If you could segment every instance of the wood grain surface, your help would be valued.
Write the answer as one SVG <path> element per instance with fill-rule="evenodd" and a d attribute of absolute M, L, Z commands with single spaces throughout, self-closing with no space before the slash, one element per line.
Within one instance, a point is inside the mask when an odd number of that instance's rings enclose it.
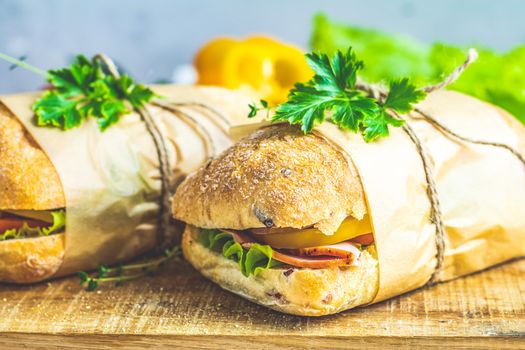
<path fill-rule="evenodd" d="M 128 283 L 120 287 L 107 285 L 94 292 L 82 291 L 76 276 L 31 286 L 0 285 L 0 348 L 13 349 L 25 348 L 36 349 L 104 349 L 115 348 L 138 349 L 154 347 L 158 349 L 177 347 L 187 349 L 219 348 L 230 349 L 282 348 L 287 349 L 362 349 L 398 346 L 402 348 L 430 347 L 434 346 L 467 349 L 486 349 L 490 348 L 525 349 L 525 259 L 496 267 L 484 272 L 433 287 L 425 288 L 379 304 L 352 310 L 337 315 L 318 318 L 299 317 L 281 314 L 251 303 L 222 290 L 202 277 L 185 262 L 179 259 L 166 266 L 157 275 Z"/>

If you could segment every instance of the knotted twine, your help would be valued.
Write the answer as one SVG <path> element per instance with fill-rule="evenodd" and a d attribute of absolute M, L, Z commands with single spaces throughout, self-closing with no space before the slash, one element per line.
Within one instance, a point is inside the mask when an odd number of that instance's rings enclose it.
<path fill-rule="evenodd" d="M 394 118 L 404 121 L 402 129 L 409 137 L 416 149 L 421 159 L 427 184 L 427 193 L 431 206 L 431 222 L 435 225 L 436 231 L 435 237 L 436 243 L 436 267 L 428 282 L 431 285 L 439 282 L 440 274 L 443 268 L 445 248 L 445 230 L 439 197 L 430 157 L 420 138 L 405 118 L 390 109 L 388 113 Z M 490 146 L 501 148 L 511 152 L 525 167 L 525 158 L 515 149 L 505 144 L 501 143 L 474 139 L 460 135 L 438 121 L 433 117 L 419 108 L 415 108 L 414 111 L 435 128 L 447 136 L 451 138 L 474 144 Z M 437 84 L 425 87 L 421 90 L 427 93 L 442 89 L 456 81 L 471 63 L 475 62 L 478 57 L 478 52 L 474 49 L 470 49 L 467 56 L 466 60 L 441 82 Z M 379 85 L 366 83 L 362 81 L 358 81 L 355 87 L 380 101 L 384 101 L 387 96 L 387 92 L 385 88 Z"/>
<path fill-rule="evenodd" d="M 133 110 L 140 116 L 141 120 L 145 125 L 146 130 L 153 141 L 159 163 L 159 168 L 161 187 L 159 201 L 159 213 L 157 219 L 157 250 L 161 252 L 175 244 L 175 240 L 174 225 L 171 225 L 171 198 L 172 194 L 170 188 L 172 174 L 166 139 L 160 130 L 155 120 L 148 109 L 146 105 L 139 107 L 134 107 Z M 192 116 L 179 107 L 195 107 L 203 109 L 219 117 L 226 125 L 230 125 L 229 121 L 217 110 L 203 103 L 190 101 L 177 103 L 172 103 L 159 100 L 150 102 L 150 104 L 168 111 L 185 122 L 190 122 L 193 126 L 197 128 L 198 132 L 205 142 L 208 158 L 214 156 L 217 152 L 213 139 L 208 130 L 204 127 Z M 98 54 L 93 58 L 103 63 L 110 75 L 117 79 L 120 78 L 120 74 L 113 60 L 104 54 Z"/>

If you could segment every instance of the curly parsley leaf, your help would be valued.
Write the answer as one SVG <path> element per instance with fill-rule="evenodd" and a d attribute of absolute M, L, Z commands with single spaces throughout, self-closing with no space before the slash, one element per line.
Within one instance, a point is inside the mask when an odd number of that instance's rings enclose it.
<path fill-rule="evenodd" d="M 404 78 L 402 79 L 392 80 L 389 88 L 389 92 L 385 101 L 383 105 L 386 108 L 390 108 L 400 113 L 405 113 L 409 112 L 413 109 L 413 105 L 423 99 L 426 95 L 426 93 L 416 88 L 415 85 L 411 84 L 408 78 Z"/>
<path fill-rule="evenodd" d="M 388 114 L 390 109 L 398 113 L 406 113 L 412 110 L 414 104 L 424 98 L 425 93 L 417 88 L 406 79 L 393 80 L 385 98 L 380 100 L 370 97 L 356 87 L 357 75 L 364 66 L 363 62 L 358 59 L 350 47 L 345 53 L 338 51 L 330 58 L 327 54 L 310 53 L 306 55 L 307 62 L 315 72 L 314 78 L 305 83 L 297 83 L 289 93 L 287 102 L 276 106 L 272 122 L 285 122 L 301 125 L 301 130 L 306 133 L 310 132 L 314 127 L 328 119 L 342 129 L 362 134 L 367 143 L 389 135 L 389 126 L 398 127 L 404 123 Z M 250 105 L 250 112 L 249 117 L 253 117 L 259 110 L 269 108 L 261 103 L 262 107 L 258 107 L 254 104 Z"/>
<path fill-rule="evenodd" d="M 368 142 L 376 140 L 381 137 L 385 137 L 389 135 L 389 125 L 395 127 L 399 127 L 403 125 L 405 121 L 392 117 L 388 112 L 388 108 L 398 113 L 407 113 L 411 111 L 414 105 L 425 97 L 426 93 L 416 88 L 407 78 L 391 80 L 389 87 L 389 91 L 384 101 L 380 103 L 381 108 L 379 112 L 373 116 L 363 119 L 361 132 L 365 140 Z"/>
<path fill-rule="evenodd" d="M 326 54 L 308 53 L 306 57 L 307 62 L 316 73 L 312 79 L 317 89 L 329 91 L 333 91 L 336 93 L 349 89 L 354 89 L 357 77 L 357 72 L 364 67 L 364 63 L 356 58 L 355 54 L 350 47 L 344 55 L 341 51 L 336 52 L 331 60 Z"/>
<path fill-rule="evenodd" d="M 387 113 L 386 110 L 381 110 L 379 113 L 373 116 L 365 118 L 362 122 L 362 128 L 361 133 L 366 142 L 376 141 L 378 138 L 385 137 L 389 135 L 389 131 L 388 126 L 390 125 L 395 127 L 399 127 L 403 125 L 405 121 L 398 119 L 394 118 Z"/>
<path fill-rule="evenodd" d="M 83 117 L 77 108 L 78 101 L 70 100 L 65 96 L 55 91 L 47 91 L 43 97 L 36 101 L 33 105 L 33 111 L 35 111 L 37 115 L 39 125 L 49 125 L 65 129 L 69 129 L 78 126 L 82 122 Z"/>
<path fill-rule="evenodd" d="M 275 113 L 271 121 L 287 121 L 291 124 L 301 124 L 301 129 L 306 133 L 311 131 L 316 121 L 320 123 L 324 121 L 326 117 L 325 111 L 331 106 L 332 102 L 335 102 L 334 96 L 322 90 L 318 91 L 313 86 L 297 83 L 294 88 L 290 91 L 287 102 L 277 106 Z"/>
<path fill-rule="evenodd" d="M 141 84 L 136 84 L 130 76 L 124 75 L 117 77 L 107 74 L 96 59 L 89 59 L 82 55 L 78 55 L 71 67 L 48 71 L 48 80 L 54 89 L 45 92 L 34 104 L 33 109 L 37 118 L 37 124 L 43 126 L 52 126 L 67 130 L 79 126 L 89 117 L 94 118 L 102 131 L 110 126 L 118 122 L 121 117 L 130 113 L 131 108 L 141 108 L 155 96 L 154 92 Z"/>
<path fill-rule="evenodd" d="M 377 113 L 379 107 L 376 101 L 366 96 L 355 88 L 357 73 L 363 66 L 363 62 L 358 60 L 350 48 L 346 53 L 338 52 L 331 59 L 325 54 L 310 53 L 306 55 L 307 61 L 316 74 L 309 82 L 296 84 L 289 94 L 288 101 L 278 106 L 273 117 L 272 121 L 286 121 L 292 124 L 301 124 L 301 129 L 306 133 L 310 132 L 316 124 L 324 122 L 330 113 L 332 121 L 343 129 L 357 132 L 363 119 Z"/>

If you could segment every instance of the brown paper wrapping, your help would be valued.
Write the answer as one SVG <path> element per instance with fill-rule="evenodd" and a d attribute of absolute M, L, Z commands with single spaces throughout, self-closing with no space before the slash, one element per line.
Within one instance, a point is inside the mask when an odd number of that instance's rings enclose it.
<path fill-rule="evenodd" d="M 483 269 L 510 259 L 525 255 L 525 166 L 508 150 L 492 146 L 471 144 L 453 140 L 422 119 L 409 118 L 408 121 L 422 141 L 430 156 L 445 226 L 445 261 L 438 280 L 444 281 Z M 356 165 L 362 181 L 373 226 L 379 261 L 380 281 L 375 302 L 412 290 L 428 282 L 436 266 L 435 226 L 430 222 L 430 204 L 427 194 L 427 185 L 420 156 L 406 133 L 402 129 L 391 128 L 389 137 L 373 143 L 365 143 L 359 135 L 345 133 L 332 125 L 323 125 L 319 128 L 321 133 L 341 147 Z M 499 109 L 468 96 L 453 92 L 439 91 L 431 94 L 418 107 L 458 134 L 475 139 L 504 143 L 525 155 L 525 128 L 511 116 Z"/>
<path fill-rule="evenodd" d="M 40 93 L 29 93 L 0 97 L 0 101 L 13 112 L 47 154 L 58 171 L 66 198 L 66 236 L 64 261 L 56 276 L 66 275 L 78 271 L 96 268 L 102 264 L 111 264 L 129 259 L 156 246 L 156 225 L 159 206 L 160 180 L 157 154 L 152 140 L 138 114 L 128 114 L 119 123 L 101 132 L 92 120 L 79 127 L 65 132 L 55 128 L 43 128 L 34 126 L 31 106 Z M 199 107 L 181 107 L 191 119 L 178 117 L 169 112 L 154 106 L 148 107 L 167 142 L 168 152 L 173 172 L 172 191 L 187 173 L 194 171 L 216 153 L 232 145 L 228 132 L 230 127 L 245 121 L 250 100 L 241 94 L 218 88 L 171 86 L 153 86 L 158 94 L 164 97 L 164 102 L 202 103 L 218 111 L 226 120 L 221 119 L 211 112 Z M 199 127 L 191 120 L 198 121 Z"/>
<path fill-rule="evenodd" d="M 525 255 L 525 166 L 508 150 L 491 146 L 470 144 L 452 139 L 415 115 L 407 119 L 423 143 L 430 156 L 445 226 L 445 261 L 438 280 L 444 281 L 487 268 L 510 259 Z M 377 294 L 372 302 L 377 302 L 413 290 L 426 284 L 436 269 L 436 230 L 430 219 L 430 204 L 422 161 L 414 144 L 401 128 L 390 128 L 390 136 L 375 142 L 365 143 L 360 135 L 344 132 L 332 124 L 325 123 L 315 127 L 317 132 L 343 150 L 348 159 L 355 164 L 363 185 L 374 233 L 379 265 L 379 284 Z M 463 94 L 447 91 L 439 91 L 431 94 L 418 107 L 460 135 L 480 140 L 504 143 L 525 155 L 525 128 L 516 119 L 500 109 Z M 232 132 L 235 140 L 268 122 L 236 127 Z"/>

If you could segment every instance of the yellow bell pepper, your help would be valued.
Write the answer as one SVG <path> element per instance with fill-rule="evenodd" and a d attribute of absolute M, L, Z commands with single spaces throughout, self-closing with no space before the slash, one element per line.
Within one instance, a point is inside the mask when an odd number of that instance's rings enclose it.
<path fill-rule="evenodd" d="M 289 91 L 296 82 L 305 82 L 313 76 L 313 72 L 307 64 L 303 52 L 294 46 L 263 36 L 256 36 L 241 40 L 225 37 L 216 39 L 203 46 L 195 56 L 194 65 L 198 74 L 198 84 L 223 86 L 232 89 L 238 89 L 247 91 L 259 98 L 265 99 L 272 105 L 284 102 Z"/>
<path fill-rule="evenodd" d="M 276 230 L 272 233 L 258 234 L 254 234 L 257 240 L 276 248 L 283 248 L 292 249 L 312 247 L 334 244 L 355 238 L 372 232 L 371 224 L 367 215 L 361 221 L 350 217 L 346 218 L 335 233 L 331 235 L 326 235 L 317 229 L 313 228 L 301 229 L 281 229 Z"/>

